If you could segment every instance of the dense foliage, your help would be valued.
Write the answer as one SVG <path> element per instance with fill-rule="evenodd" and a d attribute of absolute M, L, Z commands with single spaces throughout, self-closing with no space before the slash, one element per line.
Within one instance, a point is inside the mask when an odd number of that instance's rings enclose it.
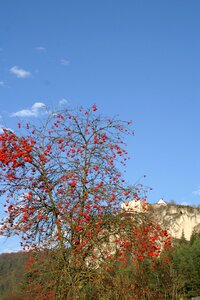
<path fill-rule="evenodd" d="M 16 252 L 18 253 L 9 253 L 1 254 L 0 257 L 0 299 L 11 299 L 21 294 L 21 290 L 23 285 L 23 277 L 25 272 L 25 263 L 27 259 L 27 254 L 20 252 Z"/>
<path fill-rule="evenodd" d="M 152 300 L 157 299 L 162 300 L 166 299 L 170 300 L 187 299 L 200 295 L 200 236 L 196 234 L 192 236 L 191 242 L 183 239 L 175 242 L 173 254 L 170 263 L 166 264 L 162 257 L 158 258 L 156 264 L 156 268 L 151 268 L 148 262 L 142 263 L 137 269 L 131 264 L 127 265 L 126 268 L 122 268 L 119 262 L 116 262 L 114 267 L 104 274 L 99 274 L 97 270 L 93 269 L 91 273 L 75 272 L 74 277 L 79 280 L 79 284 L 85 286 L 84 295 L 85 299 L 129 299 L 133 299 L 131 292 L 134 288 L 137 294 L 137 299 L 147 299 Z M 13 300 L 34 299 L 32 295 L 25 295 L 24 290 L 27 279 L 31 274 L 24 269 L 26 257 L 21 253 L 15 253 L 11 254 L 4 254 L 0 255 L 0 299 Z M 52 276 L 52 270 L 48 270 L 49 263 L 47 259 L 50 259 L 50 263 L 59 267 L 59 252 L 54 255 L 49 253 L 49 256 L 44 259 L 42 256 L 43 262 L 40 266 L 43 271 L 47 270 L 46 278 L 48 284 L 47 278 Z M 40 270 L 37 268 L 35 271 L 35 277 Z M 92 280 L 96 275 L 95 282 Z M 84 299 L 80 297 L 79 299 Z"/>
<path fill-rule="evenodd" d="M 174 276 L 178 276 L 179 286 L 178 293 L 183 295 L 189 299 L 196 296 L 200 296 L 200 235 L 194 232 L 189 242 L 183 239 L 180 242 L 176 247 L 174 251 L 173 268 Z"/>

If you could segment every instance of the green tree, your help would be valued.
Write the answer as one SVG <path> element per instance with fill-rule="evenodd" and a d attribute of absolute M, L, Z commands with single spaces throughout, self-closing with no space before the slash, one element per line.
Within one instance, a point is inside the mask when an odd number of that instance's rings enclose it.
<path fill-rule="evenodd" d="M 182 294 L 189 298 L 192 297 L 198 296 L 200 293 L 200 238 L 198 237 L 194 238 L 194 236 L 190 243 L 184 244 L 178 246 L 174 253 L 173 263 L 175 271 L 180 275 L 181 274 L 184 285 L 182 289 Z"/>

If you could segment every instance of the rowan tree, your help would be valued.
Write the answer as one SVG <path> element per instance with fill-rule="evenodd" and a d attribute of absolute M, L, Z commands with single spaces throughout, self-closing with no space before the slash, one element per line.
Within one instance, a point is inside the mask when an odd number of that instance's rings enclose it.
<path fill-rule="evenodd" d="M 21 236 L 23 249 L 34 251 L 40 255 L 32 261 L 32 265 L 45 255 L 50 257 L 53 264 L 47 263 L 46 275 L 50 271 L 53 277 L 49 283 L 42 299 L 65 299 L 75 293 L 72 289 L 76 289 L 80 278 L 76 278 L 75 274 L 88 273 L 93 272 L 92 278 L 99 278 L 94 271 L 102 265 L 105 270 L 113 267 L 113 262 L 118 261 L 125 265 L 127 261 L 127 253 L 131 254 L 132 260 L 137 265 L 138 261 L 143 261 L 147 258 L 152 260 L 160 255 L 161 249 L 161 241 L 167 247 L 170 243 L 167 233 L 141 214 L 121 210 L 121 204 L 132 199 L 143 201 L 145 210 L 145 199 L 141 187 L 128 185 L 123 176 L 123 169 L 126 165 L 127 157 L 126 145 L 124 139 L 126 135 L 132 135 L 131 122 L 120 121 L 116 118 L 102 117 L 98 112 L 95 104 L 90 109 L 66 110 L 48 113 L 40 126 L 22 122 L 18 124 L 19 130 L 15 132 L 4 129 L 0 137 L 0 164 L 1 172 L 0 179 L 1 187 L 0 192 L 5 202 L 6 217 L 1 221 L 1 234 L 9 236 L 12 234 Z M 36 292 L 44 290 L 39 279 L 36 285 Z"/>

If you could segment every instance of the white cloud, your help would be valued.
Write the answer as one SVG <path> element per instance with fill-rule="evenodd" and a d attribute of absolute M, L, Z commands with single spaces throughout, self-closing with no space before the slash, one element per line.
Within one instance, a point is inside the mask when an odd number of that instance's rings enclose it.
<path fill-rule="evenodd" d="M 60 101 L 59 99 L 59 106 L 60 106 L 64 105 L 68 103 L 68 100 L 64 98 L 63 97 Z"/>
<path fill-rule="evenodd" d="M 34 111 L 36 111 L 43 108 L 46 108 L 46 105 L 44 103 L 40 102 L 37 102 L 33 104 L 32 109 Z"/>
<path fill-rule="evenodd" d="M 47 106 L 43 103 L 41 102 L 38 102 L 34 103 L 30 109 L 23 109 L 19 111 L 15 112 L 11 114 L 11 117 L 37 117 L 43 112 L 46 107 Z"/>
<path fill-rule="evenodd" d="M 0 251 L 0 254 L 7 254 L 8 252 L 8 254 L 12 253 L 16 253 L 20 251 L 22 251 L 22 249 L 20 248 L 15 249 L 17 248 L 7 248 L 5 249 Z"/>
<path fill-rule="evenodd" d="M 26 78 L 31 76 L 31 72 L 28 71 L 18 67 L 19 66 L 14 66 L 12 67 L 11 67 L 9 71 L 13 74 L 17 76 L 15 77 L 22 78 Z"/>
<path fill-rule="evenodd" d="M 12 129 L 8 128 L 7 128 L 4 126 L 0 124 L 0 134 L 4 133 L 4 130 L 2 129 L 6 129 L 7 131 L 11 131 L 13 134 L 14 132 Z"/>
<path fill-rule="evenodd" d="M 70 61 L 66 59 L 61 59 L 60 61 L 61 65 L 66 66 L 68 66 L 70 63 Z"/>
<path fill-rule="evenodd" d="M 0 86 L 4 86 L 5 84 L 5 82 L 4 81 L 0 81 Z"/>
<path fill-rule="evenodd" d="M 197 190 L 192 193 L 195 195 L 196 195 L 200 196 L 200 185 Z"/>
<path fill-rule="evenodd" d="M 46 52 L 47 51 L 45 47 L 41 46 L 39 46 L 35 48 L 36 51 L 41 52 Z"/>
<path fill-rule="evenodd" d="M 3 127 L 4 126 L 0 125 L 0 134 L 4 133 L 3 132 Z"/>
<path fill-rule="evenodd" d="M 185 202 L 180 203 L 180 205 L 189 206 L 191 206 L 191 204 L 187 202 L 183 201 Z"/>

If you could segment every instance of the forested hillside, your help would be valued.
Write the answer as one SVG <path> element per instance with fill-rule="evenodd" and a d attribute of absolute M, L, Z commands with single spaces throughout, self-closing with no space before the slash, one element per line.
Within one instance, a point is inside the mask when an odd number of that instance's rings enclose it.
<path fill-rule="evenodd" d="M 200 234 L 193 234 L 191 240 L 187 241 L 183 235 L 181 239 L 174 241 L 174 248 L 173 252 L 170 256 L 171 262 L 164 267 L 160 262 L 160 259 L 157 260 L 157 267 L 155 270 L 151 269 L 146 264 L 146 271 L 142 274 L 137 271 L 130 268 L 130 266 L 125 270 L 120 269 L 116 264 L 116 270 L 112 270 L 112 278 L 104 278 L 105 282 L 104 282 L 107 286 L 114 287 L 120 281 L 125 284 L 120 286 L 122 291 L 126 285 L 128 287 L 134 279 L 134 284 L 138 285 L 138 288 L 143 288 L 142 285 L 144 285 L 147 292 L 144 299 L 149 299 L 153 300 L 155 296 L 160 300 L 165 299 L 190 299 L 193 297 L 200 295 Z M 23 288 L 26 283 L 27 273 L 26 274 L 25 263 L 28 256 L 20 252 L 0 255 L 0 299 L 7 300 L 19 300 L 28 299 L 28 296 L 25 296 Z M 112 299 L 116 299 L 114 295 Z"/>
<path fill-rule="evenodd" d="M 16 297 L 16 295 L 20 292 L 23 279 L 23 278 L 25 263 L 27 256 L 25 253 L 21 252 L 16 252 L 18 253 L 5 253 L 0 255 L 0 299 L 4 299 L 7 295 L 9 297 L 5 299 L 12 299 L 11 297 L 12 295 Z"/>

